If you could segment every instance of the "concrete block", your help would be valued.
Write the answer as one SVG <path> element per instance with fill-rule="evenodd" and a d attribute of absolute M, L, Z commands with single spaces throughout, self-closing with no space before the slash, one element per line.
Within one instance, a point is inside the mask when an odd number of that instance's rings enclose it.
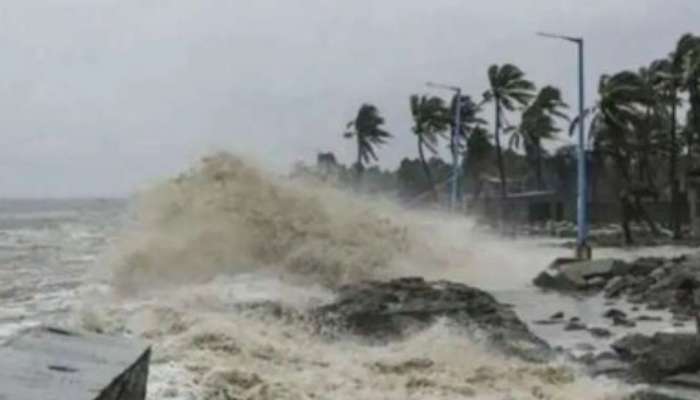
<path fill-rule="evenodd" d="M 145 344 L 138 341 L 104 336 L 79 334 L 52 328 L 38 328 L 29 331 L 0 347 L 0 400 L 145 400 L 150 356 L 150 348 Z"/>

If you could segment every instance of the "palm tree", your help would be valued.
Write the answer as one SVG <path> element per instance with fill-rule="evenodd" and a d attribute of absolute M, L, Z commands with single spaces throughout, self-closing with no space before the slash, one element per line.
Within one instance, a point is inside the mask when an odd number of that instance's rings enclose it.
<path fill-rule="evenodd" d="M 620 198 L 622 213 L 622 226 L 625 236 L 625 240 L 629 245 L 633 241 L 629 224 L 633 218 L 639 217 L 645 220 L 654 234 L 658 232 L 656 227 L 646 213 L 641 204 L 638 193 L 639 188 L 633 183 L 629 169 L 636 154 L 637 146 L 635 132 L 640 126 L 644 119 L 643 111 L 652 102 L 639 75 L 630 71 L 624 71 L 611 76 L 605 75 L 601 77 L 598 91 L 600 96 L 596 105 L 586 112 L 593 115 L 590 127 L 590 137 L 597 152 L 613 160 L 626 185 L 620 192 Z M 571 127 L 571 134 L 579 121 L 578 116 Z"/>
<path fill-rule="evenodd" d="M 652 62 L 647 71 L 650 82 L 650 91 L 655 98 L 656 107 L 659 119 L 666 122 L 659 129 L 667 129 L 668 135 L 667 139 L 661 133 L 661 148 L 668 154 L 670 195 L 670 225 L 672 229 L 674 239 L 678 240 L 682 237 L 679 204 L 680 193 L 677 171 L 680 148 L 678 144 L 677 119 L 677 113 L 678 107 L 681 103 L 679 97 L 679 90 L 681 86 L 681 63 L 678 51 L 674 51 L 669 57 Z"/>
<path fill-rule="evenodd" d="M 568 116 L 561 110 L 569 107 L 562 99 L 561 93 L 559 89 L 552 86 L 545 86 L 538 94 L 533 102 L 523 112 L 520 125 L 514 129 L 514 133 L 511 137 L 511 146 L 518 147 L 522 141 L 526 151 L 527 158 L 535 165 L 537 187 L 539 190 L 543 189 L 542 164 L 542 156 L 543 150 L 541 141 L 554 139 L 561 130 L 556 124 L 556 119 L 561 119 L 568 120 Z"/>
<path fill-rule="evenodd" d="M 700 83 L 700 38 L 689 34 L 682 36 L 673 52 L 666 58 L 653 62 L 649 68 L 652 79 L 654 92 L 659 94 L 659 109 L 666 114 L 668 134 L 668 143 L 663 147 L 668 150 L 669 162 L 669 176 L 671 205 L 670 218 L 674 240 L 682 237 L 680 208 L 679 204 L 680 194 L 678 174 L 678 158 L 681 148 L 678 137 L 678 108 L 682 103 L 679 94 L 683 91 L 689 91 L 690 103 L 689 117 L 690 127 L 686 126 L 683 132 L 687 145 L 686 164 L 687 168 L 691 168 L 693 154 L 694 140 L 700 131 L 700 125 L 695 125 L 691 114 L 700 114 L 700 98 L 697 87 Z"/>
<path fill-rule="evenodd" d="M 410 103 L 411 113 L 414 121 L 413 132 L 416 135 L 418 143 L 418 150 L 423 169 L 435 199 L 437 200 L 437 194 L 434 180 L 424 154 L 424 147 L 433 155 L 437 154 L 437 147 L 440 138 L 445 138 L 445 132 L 449 124 L 449 120 L 448 111 L 443 100 L 438 97 L 433 97 L 413 95 L 410 99 Z"/>
<path fill-rule="evenodd" d="M 376 106 L 369 104 L 363 104 L 358 111 L 356 118 L 347 124 L 348 131 L 344 133 L 344 137 L 349 139 L 356 138 L 357 148 L 357 157 L 356 166 L 358 177 L 361 176 L 364 169 L 364 163 L 368 163 L 372 161 L 379 161 L 375 151 L 375 147 L 386 143 L 387 139 L 391 137 L 391 134 L 381 128 L 385 121 L 380 115 Z"/>
<path fill-rule="evenodd" d="M 497 160 L 501 184 L 501 196 L 503 200 L 507 196 L 506 187 L 506 176 L 502 153 L 501 138 L 501 131 L 503 119 L 503 111 L 514 111 L 518 106 L 523 107 L 527 105 L 533 96 L 534 84 L 524 78 L 524 74 L 517 66 L 510 64 L 506 64 L 502 66 L 492 65 L 488 71 L 488 76 L 490 88 L 484 95 L 484 101 L 488 101 L 493 100 L 495 105 L 495 136 Z"/>
<path fill-rule="evenodd" d="M 676 48 L 673 59 L 674 63 L 674 71 L 680 75 L 680 89 L 685 92 L 688 92 L 688 100 L 693 117 L 688 119 L 695 124 L 686 128 L 687 155 L 688 159 L 687 167 L 692 168 L 693 164 L 693 158 L 695 151 L 694 147 L 695 141 L 700 133 L 700 37 L 689 34 L 685 34 L 679 41 Z"/>
<path fill-rule="evenodd" d="M 464 155 L 463 174 L 470 177 L 473 186 L 472 190 L 473 196 L 473 202 L 479 199 L 482 189 L 481 175 L 487 167 L 492 158 L 493 145 L 491 143 L 488 131 L 482 125 L 476 125 L 468 137 L 466 150 Z"/>

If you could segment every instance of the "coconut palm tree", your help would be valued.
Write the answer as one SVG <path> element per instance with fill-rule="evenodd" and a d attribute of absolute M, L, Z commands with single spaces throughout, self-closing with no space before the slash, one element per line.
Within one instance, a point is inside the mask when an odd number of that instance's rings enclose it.
<path fill-rule="evenodd" d="M 375 151 L 375 147 L 386 143 L 389 138 L 391 138 L 391 134 L 382 128 L 385 121 L 380 115 L 376 106 L 369 104 L 363 104 L 359 109 L 356 118 L 347 124 L 348 131 L 344 133 L 344 137 L 350 139 L 355 139 L 357 144 L 357 156 L 356 167 L 359 178 L 364 170 L 364 164 L 373 161 L 379 161 Z"/>
<path fill-rule="evenodd" d="M 525 79 L 523 71 L 513 64 L 506 64 L 502 66 L 492 65 L 488 70 L 488 76 L 490 88 L 484 95 L 484 102 L 493 100 L 495 112 L 495 131 L 496 152 L 501 185 L 501 196 L 504 200 L 507 194 L 506 189 L 506 175 L 502 152 L 501 139 L 501 132 L 503 120 L 503 111 L 513 111 L 520 107 L 525 107 L 534 96 L 533 92 L 535 88 L 533 83 Z"/>
<path fill-rule="evenodd" d="M 412 116 L 414 121 L 414 125 L 412 129 L 417 138 L 419 156 L 425 174 L 435 199 L 437 199 L 437 194 L 434 179 L 424 153 L 424 147 L 433 155 L 437 154 L 437 148 L 440 138 L 446 138 L 445 134 L 449 124 L 449 120 L 448 111 L 444 102 L 440 97 L 433 97 L 413 95 L 410 99 L 410 107 Z"/>
<path fill-rule="evenodd" d="M 677 52 L 672 52 L 669 57 L 653 61 L 646 70 L 649 90 L 655 98 L 657 119 L 662 122 L 658 135 L 660 140 L 660 149 L 668 155 L 668 180 L 670 188 L 670 200 L 671 204 L 669 217 L 674 239 L 681 239 L 681 227 L 679 207 L 679 182 L 677 173 L 678 157 L 681 148 L 678 143 L 678 137 L 677 110 L 681 103 L 679 96 L 679 90 L 681 86 L 681 75 L 680 67 L 681 63 Z M 644 69 L 641 73 L 644 77 Z M 664 129 L 668 134 L 664 135 Z"/>
<path fill-rule="evenodd" d="M 519 126 L 514 129 L 511 138 L 510 145 L 517 148 L 523 143 L 529 160 L 534 164 L 538 189 L 543 189 L 542 165 L 542 154 L 544 150 L 542 146 L 542 140 L 553 140 L 561 130 L 556 123 L 557 119 L 568 120 L 568 116 L 561 110 L 569 107 L 562 99 L 560 90 L 552 86 L 545 86 L 537 95 L 532 103 L 524 110 Z"/>
<path fill-rule="evenodd" d="M 638 145 L 635 133 L 644 120 L 643 110 L 653 103 L 639 75 L 630 71 L 624 71 L 611 76 L 605 75 L 601 77 L 598 90 L 599 99 L 595 106 L 588 110 L 586 114 L 592 114 L 589 139 L 593 141 L 595 150 L 605 157 L 611 158 L 625 183 L 620 192 L 620 198 L 622 213 L 622 226 L 627 244 L 633 243 L 629 224 L 632 219 L 638 217 L 644 219 L 654 233 L 658 233 L 657 228 L 648 216 L 641 204 L 639 197 L 639 188 L 633 180 L 630 170 Z M 570 127 L 571 135 L 579 121 L 578 116 Z"/>
<path fill-rule="evenodd" d="M 695 124 L 686 128 L 686 136 L 688 164 L 689 169 L 693 167 L 693 157 L 696 152 L 695 146 L 696 140 L 700 134 L 700 36 L 689 34 L 683 35 L 677 45 L 673 56 L 674 71 L 680 75 L 679 81 L 681 90 L 688 93 L 688 99 L 690 108 L 689 112 L 694 116 L 688 119 Z"/>
<path fill-rule="evenodd" d="M 482 185 L 481 176 L 485 171 L 492 159 L 493 146 L 490 141 L 490 134 L 482 125 L 476 125 L 468 137 L 467 146 L 464 156 L 463 171 L 464 176 L 468 176 L 471 180 L 472 184 L 473 201 L 477 201 L 482 191 Z"/>
<path fill-rule="evenodd" d="M 667 151 L 669 159 L 669 178 L 671 202 L 670 220 L 674 239 L 680 239 L 682 235 L 680 209 L 679 204 L 680 194 L 678 174 L 678 158 L 682 147 L 679 143 L 678 128 L 678 108 L 682 103 L 680 96 L 681 92 L 689 92 L 690 107 L 689 116 L 693 114 L 700 114 L 700 99 L 698 95 L 698 87 L 700 79 L 700 38 L 691 34 L 682 35 L 673 52 L 665 59 L 654 61 L 648 69 L 652 77 L 653 87 L 653 92 L 658 94 L 659 110 L 666 114 L 668 136 L 668 140 L 663 147 Z M 693 163 L 693 149 L 696 137 L 700 131 L 700 125 L 695 125 L 692 116 L 688 119 L 691 126 L 686 126 L 682 133 L 687 145 L 686 164 L 689 169 Z"/>

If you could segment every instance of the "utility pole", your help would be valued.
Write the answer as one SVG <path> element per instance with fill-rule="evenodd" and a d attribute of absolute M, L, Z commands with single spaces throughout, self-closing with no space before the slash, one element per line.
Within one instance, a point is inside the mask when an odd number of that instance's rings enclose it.
<path fill-rule="evenodd" d="M 592 255 L 591 249 L 588 243 L 588 217 L 587 162 L 585 132 L 585 102 L 584 47 L 584 39 L 581 37 L 571 37 L 562 35 L 545 33 L 537 33 L 539 36 L 568 41 L 574 43 L 578 46 L 578 73 L 579 95 L 579 124 L 578 147 L 578 182 L 577 205 L 577 240 L 576 257 L 580 259 L 590 259 Z"/>
<path fill-rule="evenodd" d="M 450 181 L 450 210 L 455 212 L 459 200 L 458 189 L 460 172 L 459 151 L 459 136 L 461 127 L 462 105 L 462 101 L 461 88 L 458 87 L 445 85 L 428 82 L 427 86 L 435 88 L 447 89 L 455 92 L 454 103 L 453 127 L 451 135 L 451 142 L 450 146 L 452 155 L 452 163 L 453 169 Z"/>

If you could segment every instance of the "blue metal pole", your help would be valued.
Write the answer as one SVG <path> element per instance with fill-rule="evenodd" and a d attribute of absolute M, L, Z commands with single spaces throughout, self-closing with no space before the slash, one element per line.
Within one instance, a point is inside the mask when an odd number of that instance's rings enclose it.
<path fill-rule="evenodd" d="M 588 251 L 587 237 L 588 233 L 587 170 L 585 131 L 585 115 L 584 107 L 585 101 L 584 68 L 584 41 L 582 37 L 577 40 L 578 47 L 579 69 L 579 113 L 580 119 L 579 123 L 578 158 L 578 187 L 577 222 L 578 231 L 577 234 L 577 243 L 580 256 L 584 256 Z"/>

